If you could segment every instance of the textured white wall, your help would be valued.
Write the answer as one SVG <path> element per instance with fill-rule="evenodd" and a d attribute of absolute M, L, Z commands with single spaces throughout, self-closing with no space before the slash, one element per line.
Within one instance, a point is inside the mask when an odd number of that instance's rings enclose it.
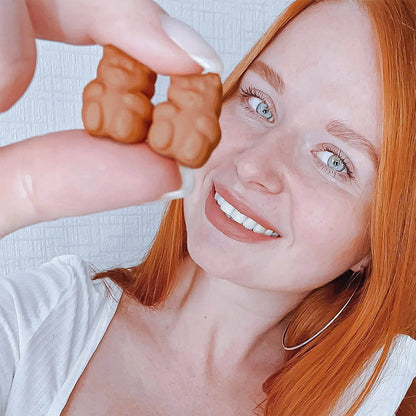
<path fill-rule="evenodd" d="M 159 224 L 164 206 L 161 202 L 138 207 L 133 207 L 86 216 L 62 219 L 25 228 L 7 236 L 0 241 L 0 275 L 38 265 L 57 255 L 64 254 L 77 254 L 93 262 L 98 268 L 136 265 L 146 252 Z M 84 86 L 95 77 L 96 68 L 101 55 L 101 47 L 78 47 L 38 40 L 38 62 L 35 76 L 27 92 L 11 110 L 0 115 L 0 142 L 1 146 L 33 136 L 66 129 L 82 128 L 81 113 L 81 96 Z M 226 76 L 261 35 L 290 0 L 159 0 L 158 2 L 166 11 L 196 28 L 214 47 L 223 59 Z M 161 77 L 158 82 L 154 102 L 163 101 L 168 82 L 167 77 Z"/>

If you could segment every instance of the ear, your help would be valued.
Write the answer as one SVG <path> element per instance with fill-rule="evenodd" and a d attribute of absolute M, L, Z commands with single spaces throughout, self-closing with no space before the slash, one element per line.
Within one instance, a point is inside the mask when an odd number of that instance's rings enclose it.
<path fill-rule="evenodd" d="M 354 265 L 355 266 L 350 267 L 350 271 L 351 270 L 354 272 L 358 272 L 361 270 L 362 270 L 368 266 L 371 260 L 371 254 L 369 254 L 366 256 Z"/>

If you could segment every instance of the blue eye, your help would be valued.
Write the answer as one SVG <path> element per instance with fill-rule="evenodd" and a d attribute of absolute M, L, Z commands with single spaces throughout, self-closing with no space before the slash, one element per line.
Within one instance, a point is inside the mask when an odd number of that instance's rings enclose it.
<path fill-rule="evenodd" d="M 257 97 L 251 97 L 248 101 L 249 105 L 260 115 L 270 121 L 273 117 L 271 112 L 268 106 L 264 101 Z"/>
<path fill-rule="evenodd" d="M 274 104 L 270 105 L 271 100 L 267 98 L 267 97 L 262 91 L 258 90 L 251 86 L 247 88 L 240 87 L 239 93 L 241 100 L 243 106 L 249 111 L 271 123 L 274 122 L 274 117 L 272 108 Z"/>
<path fill-rule="evenodd" d="M 339 149 L 335 146 L 331 144 L 322 144 L 318 150 L 311 151 L 316 157 L 316 163 L 325 173 L 342 180 L 347 180 L 351 181 L 355 179 L 354 172 L 354 167 L 349 158 Z"/>
<path fill-rule="evenodd" d="M 348 170 L 342 158 L 339 156 L 330 151 L 323 151 L 321 152 L 317 152 L 318 157 L 332 169 L 338 172 L 342 172 L 344 171 L 348 172 Z"/>

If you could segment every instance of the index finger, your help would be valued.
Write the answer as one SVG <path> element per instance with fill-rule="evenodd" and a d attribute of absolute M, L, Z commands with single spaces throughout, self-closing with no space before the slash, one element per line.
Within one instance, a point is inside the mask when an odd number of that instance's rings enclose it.
<path fill-rule="evenodd" d="M 223 68 L 221 60 L 211 46 L 191 27 L 171 17 L 158 5 L 150 0 L 78 0 L 74 1 L 60 0 L 26 0 L 35 32 L 38 38 L 60 41 L 73 44 L 92 44 L 97 43 L 103 45 L 112 44 L 146 65 L 156 72 L 163 75 L 198 73 L 204 68 L 209 72 L 221 73 Z"/>

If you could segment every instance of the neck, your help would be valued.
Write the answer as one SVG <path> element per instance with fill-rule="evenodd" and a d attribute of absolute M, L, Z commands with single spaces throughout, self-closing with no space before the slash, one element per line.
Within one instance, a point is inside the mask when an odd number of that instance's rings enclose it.
<path fill-rule="evenodd" d="M 281 293 L 244 287 L 208 274 L 197 266 L 190 257 L 187 257 L 178 272 L 180 277 L 179 283 L 160 311 L 164 317 L 163 321 L 164 333 L 169 344 L 173 343 L 180 349 L 189 352 L 190 358 L 202 363 L 207 368 L 220 368 L 228 372 L 242 367 L 267 368 L 272 371 L 274 367 L 282 361 L 284 353 L 281 343 L 283 333 L 290 317 L 290 313 L 305 296 L 305 294 Z"/>

